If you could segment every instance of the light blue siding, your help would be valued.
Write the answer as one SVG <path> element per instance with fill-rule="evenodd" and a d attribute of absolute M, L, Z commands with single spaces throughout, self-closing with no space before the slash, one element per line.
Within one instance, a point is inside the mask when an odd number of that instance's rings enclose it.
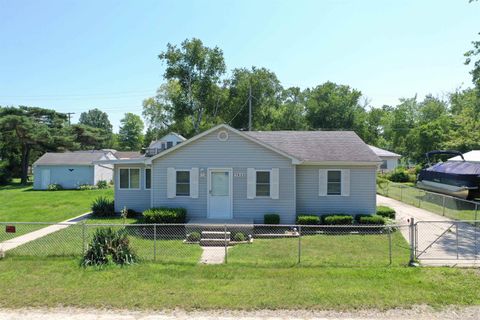
<path fill-rule="evenodd" d="M 132 209 L 138 212 L 142 212 L 150 207 L 151 202 L 150 199 L 150 189 L 145 189 L 145 165 L 115 165 L 114 172 L 115 198 L 115 211 L 119 212 L 125 207 Z M 120 189 L 119 186 L 120 185 L 119 178 L 119 168 L 140 168 L 140 190 L 126 189 Z"/>
<path fill-rule="evenodd" d="M 296 168 L 297 187 L 296 191 L 297 195 L 297 212 L 300 214 L 327 214 L 336 213 L 359 214 L 373 214 L 376 210 L 376 166 L 364 167 L 352 167 L 340 166 L 336 167 L 328 166 L 313 166 L 301 165 Z M 319 196 L 319 169 L 350 169 L 350 196 Z"/>
<path fill-rule="evenodd" d="M 184 146 L 173 152 L 153 161 L 153 177 L 152 181 L 153 195 L 153 206 L 160 206 L 183 207 L 187 209 L 188 218 L 207 218 L 207 168 L 233 168 L 233 218 L 253 218 L 256 223 L 263 223 L 263 217 L 265 213 L 278 213 L 281 217 L 281 223 L 293 223 L 295 219 L 295 169 L 290 159 L 265 148 L 233 132 L 229 132 L 229 140 L 220 142 L 217 138 L 217 130 L 190 144 Z M 247 168 L 266 169 L 279 168 L 279 199 L 263 198 L 247 199 Z M 183 197 L 167 198 L 167 171 L 169 167 L 180 169 L 189 169 L 196 166 L 200 169 L 199 186 L 199 194 L 198 198 Z"/>
<path fill-rule="evenodd" d="M 94 170 L 93 165 L 85 165 L 81 166 L 79 165 L 65 166 L 39 165 L 35 166 L 34 173 L 34 189 L 41 189 L 42 170 L 50 170 L 50 184 L 59 184 L 65 189 L 76 189 L 79 185 L 86 184 L 94 184 Z"/>

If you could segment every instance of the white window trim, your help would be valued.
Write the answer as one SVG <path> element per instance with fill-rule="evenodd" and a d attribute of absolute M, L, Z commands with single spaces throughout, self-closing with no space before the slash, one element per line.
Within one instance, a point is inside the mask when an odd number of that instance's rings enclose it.
<path fill-rule="evenodd" d="M 191 169 L 179 169 L 175 168 L 175 197 L 186 198 L 191 198 L 191 192 L 190 188 L 191 184 Z M 178 185 L 177 178 L 177 172 L 180 172 L 178 171 L 183 172 L 188 172 L 189 174 L 189 195 L 178 195 L 177 192 L 177 183 Z"/>
<path fill-rule="evenodd" d="M 326 196 L 329 197 L 342 197 L 342 177 L 343 173 L 342 169 L 326 169 Z M 339 171 L 340 173 L 340 193 L 338 194 L 328 194 L 328 183 L 329 185 L 328 176 L 328 172 L 332 172 L 330 171 Z"/>
<path fill-rule="evenodd" d="M 260 199 L 264 198 L 271 199 L 271 190 L 270 192 L 271 185 L 272 169 L 255 169 L 255 198 L 260 198 Z M 269 172 L 269 195 L 267 196 L 258 196 L 257 193 L 257 172 Z"/>
<path fill-rule="evenodd" d="M 118 171 L 118 186 L 119 190 L 141 190 L 142 183 L 141 172 L 141 168 L 137 167 L 120 167 Z M 120 178 L 120 171 L 126 169 L 128 169 L 129 171 L 129 187 L 127 188 L 123 188 L 121 187 Z M 139 187 L 137 188 L 131 188 L 130 185 L 131 185 L 130 170 L 132 170 L 132 169 L 137 170 L 139 170 Z"/>
<path fill-rule="evenodd" d="M 150 168 L 145 168 L 144 171 L 144 189 L 147 190 L 153 189 L 152 188 L 152 169 Z M 147 170 L 150 170 L 150 186 L 148 189 L 147 186 Z"/>

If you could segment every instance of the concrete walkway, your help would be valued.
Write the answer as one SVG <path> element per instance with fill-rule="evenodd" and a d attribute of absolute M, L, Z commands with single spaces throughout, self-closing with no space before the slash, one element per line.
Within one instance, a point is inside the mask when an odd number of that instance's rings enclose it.
<path fill-rule="evenodd" d="M 407 225 L 412 216 L 417 224 L 417 242 L 416 255 L 422 265 L 439 266 L 480 266 L 480 230 L 472 225 L 456 221 L 393 199 L 383 196 L 377 195 L 377 205 L 386 205 L 396 210 L 396 219 L 398 224 Z M 405 227 L 401 231 L 406 240 L 409 241 L 409 228 Z"/>
<path fill-rule="evenodd" d="M 45 236 L 58 231 L 64 229 L 81 221 L 86 219 L 92 212 L 88 212 L 83 214 L 65 221 L 55 224 L 45 224 L 49 226 L 37 230 L 9 240 L 0 243 L 0 251 L 7 252 L 5 251 L 11 250 L 17 247 Z M 12 225 L 17 226 L 21 224 L 12 223 Z"/>
<path fill-rule="evenodd" d="M 220 264 L 224 263 L 225 259 L 225 247 L 223 246 L 220 247 L 216 246 L 202 246 L 202 251 L 203 249 L 202 255 L 200 261 L 200 263 L 205 264 Z M 228 251 L 228 246 L 227 249 Z"/>

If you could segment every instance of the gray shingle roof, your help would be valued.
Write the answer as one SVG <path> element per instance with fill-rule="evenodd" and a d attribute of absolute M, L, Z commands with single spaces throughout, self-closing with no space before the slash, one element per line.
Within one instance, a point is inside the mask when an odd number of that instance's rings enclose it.
<path fill-rule="evenodd" d="M 372 150 L 377 156 L 382 157 L 401 157 L 401 155 L 396 153 L 373 146 L 369 145 L 370 149 L 372 149 Z"/>
<path fill-rule="evenodd" d="M 250 132 L 244 132 L 252 137 L 272 146 L 300 160 L 310 162 L 327 162 L 331 161 L 354 162 L 377 162 L 381 161 L 376 155 L 358 136 L 355 132 L 351 131 L 252 131 Z"/>
<path fill-rule="evenodd" d="M 46 153 L 40 157 L 37 161 L 35 161 L 34 165 L 92 165 L 93 161 L 101 160 L 105 156 L 104 152 L 91 151 L 93 152 L 76 152 L 54 153 Z"/>
<path fill-rule="evenodd" d="M 114 153 L 114 156 L 119 159 L 128 159 L 139 158 L 144 157 L 142 156 L 144 155 L 137 151 L 118 151 Z"/>

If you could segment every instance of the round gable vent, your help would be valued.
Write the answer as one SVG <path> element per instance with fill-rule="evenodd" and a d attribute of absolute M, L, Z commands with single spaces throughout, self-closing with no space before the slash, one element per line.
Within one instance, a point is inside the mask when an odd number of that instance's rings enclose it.
<path fill-rule="evenodd" d="M 227 131 L 223 130 L 221 131 L 217 134 L 217 136 L 218 140 L 223 141 L 227 141 L 229 136 L 228 135 Z"/>

